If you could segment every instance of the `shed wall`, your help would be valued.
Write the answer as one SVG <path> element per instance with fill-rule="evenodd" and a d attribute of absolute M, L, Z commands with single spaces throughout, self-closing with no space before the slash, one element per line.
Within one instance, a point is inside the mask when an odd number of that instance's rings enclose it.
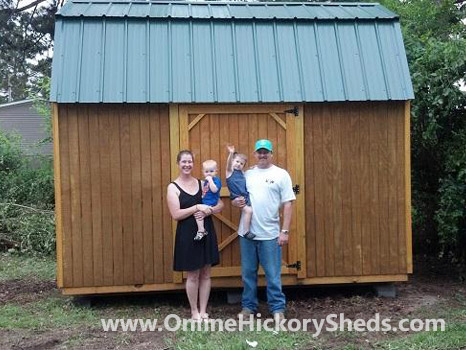
<path fill-rule="evenodd" d="M 171 220 L 166 204 L 166 184 L 170 182 L 170 148 L 168 106 L 146 105 L 59 105 L 57 113 L 59 147 L 59 160 L 61 194 L 57 208 L 61 208 L 60 218 L 61 226 L 57 232 L 61 230 L 63 287 L 131 285 L 172 282 L 172 237 Z"/>
<path fill-rule="evenodd" d="M 376 102 L 364 103 L 306 104 L 304 121 L 306 188 L 306 225 L 307 277 L 356 276 L 398 274 L 409 274 L 410 247 L 409 217 L 409 194 L 407 190 L 409 178 L 409 136 L 409 125 L 405 119 L 406 107 L 404 102 Z"/>

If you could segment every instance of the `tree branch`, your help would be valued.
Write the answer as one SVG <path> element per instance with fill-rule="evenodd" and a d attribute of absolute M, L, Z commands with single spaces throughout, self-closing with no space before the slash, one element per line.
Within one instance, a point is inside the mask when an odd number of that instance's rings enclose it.
<path fill-rule="evenodd" d="M 46 0 L 37 0 L 25 6 L 20 8 L 17 8 L 13 11 L 16 13 L 24 11 L 30 8 L 34 7 L 43 2 L 48 1 Z"/>

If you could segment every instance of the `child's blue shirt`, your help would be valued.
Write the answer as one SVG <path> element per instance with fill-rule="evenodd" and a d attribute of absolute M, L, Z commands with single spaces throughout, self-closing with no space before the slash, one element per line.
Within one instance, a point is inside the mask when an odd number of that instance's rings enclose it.
<path fill-rule="evenodd" d="M 210 189 L 208 185 L 208 181 L 206 180 L 204 181 L 203 186 L 203 187 L 208 189 L 207 190 L 204 195 L 202 199 L 203 204 L 205 204 L 211 206 L 215 206 L 218 202 L 220 198 L 220 190 L 222 186 L 221 181 L 219 177 L 213 177 L 213 181 L 214 183 L 217 187 L 218 191 L 214 194 Z M 204 188 L 203 191 L 204 193 Z"/>

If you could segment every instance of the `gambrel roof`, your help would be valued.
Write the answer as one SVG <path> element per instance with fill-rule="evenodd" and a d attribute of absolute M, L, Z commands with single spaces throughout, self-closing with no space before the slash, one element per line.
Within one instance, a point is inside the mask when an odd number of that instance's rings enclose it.
<path fill-rule="evenodd" d="M 314 102 L 333 101 L 408 100 L 414 98 L 398 17 L 381 5 L 372 3 L 295 3 L 207 2 L 91 1 L 74 0 L 66 3 L 57 15 L 52 78 L 51 100 L 60 103 L 119 103 L 209 103 Z"/>

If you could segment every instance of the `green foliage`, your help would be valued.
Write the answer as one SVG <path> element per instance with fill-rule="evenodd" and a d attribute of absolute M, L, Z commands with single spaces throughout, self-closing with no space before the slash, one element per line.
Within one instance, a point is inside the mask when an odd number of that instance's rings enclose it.
<path fill-rule="evenodd" d="M 460 89 L 460 81 L 466 77 L 466 27 L 460 20 L 466 17 L 463 5 L 462 9 L 452 1 L 410 0 L 412 1 L 382 0 L 382 4 L 399 14 L 416 98 L 412 103 L 411 119 L 412 155 L 412 183 L 414 248 L 419 253 L 447 255 L 464 262 L 466 257 L 466 241 L 465 181 L 466 163 L 465 159 L 466 143 L 466 93 Z"/>
<path fill-rule="evenodd" d="M 39 79 L 45 76 L 50 76 L 51 56 L 49 52 L 52 46 L 54 26 L 54 17 L 58 4 L 57 0 L 45 0 L 32 2 L 24 0 L 0 0 L 0 56 L 0 103 L 10 100 L 20 100 L 26 98 L 28 88 L 37 84 Z"/>
<path fill-rule="evenodd" d="M 54 220 L 54 211 L 53 163 L 51 158 L 43 156 L 28 157 L 20 150 L 20 140 L 18 136 L 5 133 L 0 131 L 0 191 L 2 195 L 0 199 L 0 239 L 19 244 L 20 251 L 47 254 L 52 253 L 55 249 Z"/>

